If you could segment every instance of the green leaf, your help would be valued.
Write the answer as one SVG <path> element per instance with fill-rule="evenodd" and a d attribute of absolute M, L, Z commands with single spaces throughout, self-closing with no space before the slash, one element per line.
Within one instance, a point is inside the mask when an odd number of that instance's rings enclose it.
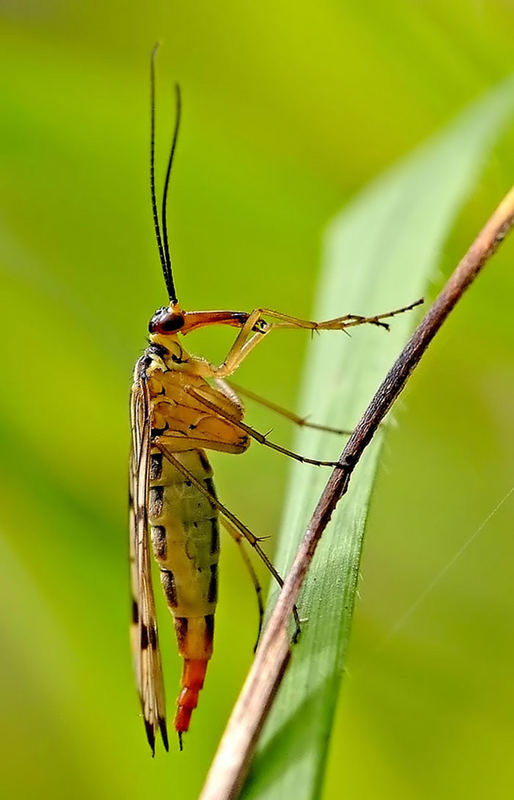
<path fill-rule="evenodd" d="M 508 81 L 466 110 L 456 121 L 365 189 L 329 226 L 325 242 L 321 283 L 314 313 L 316 319 L 327 319 L 349 312 L 368 315 L 403 306 L 422 296 L 436 271 L 439 254 L 452 223 L 476 179 L 480 167 L 514 105 L 513 81 Z M 348 494 L 339 505 L 317 551 L 299 603 L 300 617 L 307 618 L 299 644 L 295 647 L 291 664 L 265 728 L 242 797 L 263 800 L 318 797 L 321 789 L 331 728 L 348 646 L 367 512 L 387 422 L 368 448 L 354 474 Z M 317 421 L 350 429 L 358 420 L 387 371 L 409 336 L 419 316 L 415 311 L 392 320 L 390 334 L 371 327 L 354 329 L 350 338 L 330 333 L 312 338 L 303 383 L 301 410 Z M 328 476 L 327 472 L 294 464 L 275 563 L 282 574 L 287 571 Z M 297 451 L 322 459 L 332 459 L 339 446 L 333 435 L 303 430 L 294 446 Z M 270 604 L 277 597 L 273 589 Z"/>

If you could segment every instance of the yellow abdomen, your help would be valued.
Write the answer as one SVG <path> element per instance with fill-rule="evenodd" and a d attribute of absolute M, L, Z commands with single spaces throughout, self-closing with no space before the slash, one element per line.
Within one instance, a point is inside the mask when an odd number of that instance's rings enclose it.
<path fill-rule="evenodd" d="M 202 686 L 207 662 L 211 656 L 214 627 L 214 615 L 217 598 L 217 569 L 219 554 L 219 533 L 218 512 L 205 495 L 168 461 L 158 449 L 151 454 L 149 501 L 149 518 L 154 555 L 160 567 L 161 581 L 169 609 L 173 614 L 180 655 L 185 659 L 182 681 L 183 690 L 179 698 L 175 725 L 179 731 L 187 730 L 192 709 L 196 706 L 199 690 Z M 209 494 L 214 495 L 211 467 L 203 450 L 190 450 L 173 454 L 205 487 Z"/>

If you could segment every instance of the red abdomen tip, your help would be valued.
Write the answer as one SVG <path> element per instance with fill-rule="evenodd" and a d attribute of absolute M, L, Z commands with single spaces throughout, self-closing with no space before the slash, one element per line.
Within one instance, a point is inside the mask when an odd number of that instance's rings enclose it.
<path fill-rule="evenodd" d="M 186 732 L 189 728 L 192 711 L 197 706 L 199 691 L 203 686 L 208 660 L 185 659 L 184 664 L 181 682 L 182 689 L 177 701 L 177 711 L 175 717 L 174 723 L 176 731 L 180 733 Z"/>

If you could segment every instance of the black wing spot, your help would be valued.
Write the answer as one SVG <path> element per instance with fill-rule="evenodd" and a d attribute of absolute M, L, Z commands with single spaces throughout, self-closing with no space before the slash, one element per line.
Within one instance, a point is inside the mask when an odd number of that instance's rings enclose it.
<path fill-rule="evenodd" d="M 155 737 L 153 724 L 146 719 L 145 718 L 144 722 L 148 741 L 150 745 L 152 751 L 152 755 L 155 755 Z"/>
<path fill-rule="evenodd" d="M 166 722 L 165 718 L 159 716 L 158 722 L 165 750 L 168 751 L 169 749 L 168 737 L 167 733 Z"/>
<path fill-rule="evenodd" d="M 140 645 L 142 650 L 146 650 L 149 644 L 149 640 L 148 629 L 145 623 L 141 623 L 141 632 Z"/>

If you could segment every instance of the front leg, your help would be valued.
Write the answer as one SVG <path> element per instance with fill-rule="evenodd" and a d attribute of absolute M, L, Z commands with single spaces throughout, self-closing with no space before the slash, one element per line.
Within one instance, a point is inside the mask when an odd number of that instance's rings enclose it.
<path fill-rule="evenodd" d="M 217 378 L 224 378 L 229 376 L 239 367 L 242 362 L 274 327 L 262 319 L 262 309 L 255 309 L 248 316 L 223 362 L 218 367 L 209 363 L 209 370 L 208 377 Z"/>
<path fill-rule="evenodd" d="M 328 330 L 344 330 L 347 328 L 365 324 L 369 324 L 389 329 L 389 325 L 383 321 L 410 310 L 422 303 L 424 299 L 420 299 L 409 305 L 387 312 L 367 317 L 353 314 L 347 314 L 343 316 L 332 319 L 319 322 L 299 319 L 270 309 L 258 309 L 261 316 L 270 317 L 278 321 L 269 324 L 270 330 L 280 328 L 304 329 L 313 331 Z"/>
<path fill-rule="evenodd" d="M 241 329 L 237 336 L 224 361 L 218 366 L 209 363 L 202 371 L 207 377 L 218 378 L 228 377 L 235 372 L 245 358 L 272 330 L 288 328 L 293 329 L 317 331 L 326 330 L 345 330 L 350 327 L 368 324 L 381 327 L 389 330 L 389 326 L 384 320 L 410 310 L 424 301 L 421 299 L 407 306 L 388 312 L 368 317 L 350 314 L 329 320 L 318 322 L 301 319 L 265 308 L 256 308 L 249 314 L 231 312 L 230 322 L 223 320 L 222 324 L 241 325 Z M 267 322 L 264 317 L 271 317 L 275 322 Z M 219 320 L 210 324 L 219 324 Z M 202 326 L 210 323 L 204 322 Z"/>

